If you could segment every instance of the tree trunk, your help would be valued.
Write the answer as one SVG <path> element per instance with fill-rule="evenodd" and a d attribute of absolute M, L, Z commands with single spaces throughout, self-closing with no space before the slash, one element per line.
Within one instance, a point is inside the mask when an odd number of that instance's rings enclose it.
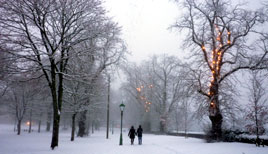
<path fill-rule="evenodd" d="M 112 134 L 114 134 L 114 121 L 112 121 Z"/>
<path fill-rule="evenodd" d="M 162 114 L 160 118 L 160 131 L 161 133 L 165 133 L 166 132 L 166 128 L 167 118 L 165 114 L 167 107 L 167 76 L 165 71 L 164 73 L 164 87 L 163 94 L 163 98 L 162 102 L 163 100 L 162 108 L 161 110 Z"/>
<path fill-rule="evenodd" d="M 48 122 L 47 120 L 46 127 L 46 131 L 49 132 L 51 127 L 51 122 Z"/>
<path fill-rule="evenodd" d="M 258 115 L 258 107 L 257 103 L 259 103 L 255 101 L 254 103 L 255 105 L 255 117 L 256 131 L 256 146 L 260 146 L 259 131 Z"/>
<path fill-rule="evenodd" d="M 29 123 L 30 121 L 29 125 L 29 128 L 28 133 L 31 133 L 32 129 L 32 108 L 30 111 L 30 116 Z"/>
<path fill-rule="evenodd" d="M 220 140 L 222 135 L 222 128 L 221 130 L 222 124 L 222 116 L 220 112 L 219 112 L 214 116 L 209 116 L 210 119 L 212 123 L 212 129 L 211 134 L 212 132 L 212 138 L 218 140 Z"/>
<path fill-rule="evenodd" d="M 211 88 L 210 88 L 211 100 L 209 108 L 209 117 L 211 121 L 212 125 L 211 136 L 212 139 L 217 140 L 221 140 L 222 134 L 222 120 L 223 118 L 220 109 L 219 105 L 218 92 L 218 85 L 216 81 L 215 80 L 212 84 Z"/>
<path fill-rule="evenodd" d="M 17 127 L 17 135 L 20 135 L 21 131 L 21 120 L 18 120 Z"/>
<path fill-rule="evenodd" d="M 39 120 L 38 129 L 38 133 L 42 132 L 41 131 L 41 120 Z"/>
<path fill-rule="evenodd" d="M 59 130 L 60 117 L 60 113 L 58 103 L 56 91 L 56 82 L 55 80 L 56 78 L 51 79 L 53 80 L 53 85 L 52 83 L 51 89 L 53 100 L 53 126 L 52 137 L 51 146 L 52 150 L 57 146 L 58 146 Z"/>
<path fill-rule="evenodd" d="M 162 121 L 160 121 L 160 132 L 163 133 L 164 133 L 164 122 Z"/>
<path fill-rule="evenodd" d="M 165 115 L 161 115 L 160 118 L 160 132 L 162 133 L 166 133 L 167 123 L 167 119 L 168 119 L 167 115 L 163 114 Z"/>
<path fill-rule="evenodd" d="M 186 101 L 185 103 L 185 107 L 184 118 L 185 116 L 184 122 L 185 134 L 185 138 L 189 137 L 187 136 L 188 124 L 187 126 L 188 122 L 188 105 Z"/>
<path fill-rule="evenodd" d="M 54 113 L 53 126 L 52 139 L 51 146 L 52 150 L 57 146 L 58 146 L 59 131 L 59 127 L 60 115 L 56 112 Z"/>
<path fill-rule="evenodd" d="M 209 116 L 212 125 L 210 134 L 211 133 L 209 137 L 213 140 L 220 140 L 221 138 L 222 132 L 221 128 L 222 124 L 222 118 L 223 120 L 220 110 L 220 104 L 218 96 L 219 94 L 219 85 L 217 79 L 217 75 L 215 72 L 213 75 L 213 79 L 215 79 L 211 81 L 211 83 L 209 91 L 209 97 L 210 101 L 209 110 Z M 216 70 L 213 71 L 216 72 Z"/>
<path fill-rule="evenodd" d="M 62 119 L 63 121 L 63 130 L 68 130 L 67 118 Z"/>
<path fill-rule="evenodd" d="M 16 132 L 17 122 L 15 118 L 14 127 L 14 132 Z"/>
<path fill-rule="evenodd" d="M 51 145 L 52 151 L 57 145 L 58 147 L 59 133 L 60 118 L 62 102 L 63 92 L 63 75 L 64 74 L 60 73 L 58 75 L 58 83 L 57 85 L 56 79 L 56 65 L 54 59 L 50 59 L 51 61 L 51 81 L 50 87 L 52 95 L 53 107 L 53 125 L 52 138 Z M 62 72 L 63 72 L 62 67 L 62 66 L 60 68 L 61 73 Z M 57 92 L 57 87 L 58 85 L 58 90 Z M 62 65 L 62 64 L 61 63 L 59 64 Z"/>
<path fill-rule="evenodd" d="M 160 131 L 161 133 L 165 133 L 166 131 L 166 120 L 162 118 L 160 121 Z"/>
<path fill-rule="evenodd" d="M 90 120 L 87 120 L 86 134 L 86 136 L 89 136 L 90 132 Z"/>
<path fill-rule="evenodd" d="M 92 134 L 94 134 L 94 130 L 95 122 L 96 121 L 92 120 L 92 127 L 91 125 L 92 130 Z"/>
<path fill-rule="evenodd" d="M 143 123 L 143 128 L 144 132 L 151 132 L 151 125 L 150 116 L 150 112 L 145 112 L 145 115 Z"/>
<path fill-rule="evenodd" d="M 71 141 L 74 141 L 75 127 L 75 122 L 76 114 L 75 112 L 72 116 L 72 126 L 71 137 Z"/>
<path fill-rule="evenodd" d="M 51 112 L 47 112 L 47 118 L 46 127 L 46 131 L 49 132 L 51 127 L 51 120 L 52 116 L 51 118 Z"/>
<path fill-rule="evenodd" d="M 179 130 L 179 124 L 177 112 L 176 110 L 176 116 L 175 120 L 176 124 L 176 131 L 178 134 Z"/>
<path fill-rule="evenodd" d="M 38 133 L 42 132 L 41 131 L 41 124 L 42 112 L 40 112 L 39 120 L 38 125 Z"/>
<path fill-rule="evenodd" d="M 78 125 L 79 126 L 78 135 L 76 136 L 83 137 L 85 134 L 86 136 L 86 118 L 87 110 L 86 110 L 81 113 Z"/>

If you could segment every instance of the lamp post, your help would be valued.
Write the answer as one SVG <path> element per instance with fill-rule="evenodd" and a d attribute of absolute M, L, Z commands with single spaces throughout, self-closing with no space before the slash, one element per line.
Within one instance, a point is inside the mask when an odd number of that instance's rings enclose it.
<path fill-rule="evenodd" d="M 123 145 L 122 131 L 122 125 L 123 125 L 122 121 L 123 117 L 123 113 L 125 106 L 123 103 L 123 101 L 121 105 L 120 103 L 120 107 L 119 105 L 121 112 L 121 123 L 120 136 L 120 140 L 119 145 Z"/>
<path fill-rule="evenodd" d="M 106 139 L 110 138 L 109 137 L 109 110 L 110 106 L 109 108 L 110 100 L 110 74 L 108 77 L 108 91 L 107 106 L 107 126 L 106 135 Z"/>

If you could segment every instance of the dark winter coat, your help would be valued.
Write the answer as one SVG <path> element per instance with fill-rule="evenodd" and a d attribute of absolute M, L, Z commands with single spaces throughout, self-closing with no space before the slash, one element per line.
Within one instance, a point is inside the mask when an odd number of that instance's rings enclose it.
<path fill-rule="evenodd" d="M 132 139 L 134 139 L 136 134 L 136 132 L 134 128 L 131 128 L 129 131 L 128 136 Z"/>
<path fill-rule="evenodd" d="M 143 130 L 140 126 L 137 130 L 137 135 L 138 137 L 142 137 Z"/>

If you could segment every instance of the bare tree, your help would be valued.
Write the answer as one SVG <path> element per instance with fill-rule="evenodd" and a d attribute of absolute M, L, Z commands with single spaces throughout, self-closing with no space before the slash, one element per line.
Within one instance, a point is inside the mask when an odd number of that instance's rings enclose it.
<path fill-rule="evenodd" d="M 221 111 L 222 103 L 219 99 L 222 95 L 221 92 L 223 85 L 228 84 L 228 78 L 236 72 L 243 69 L 263 69 L 267 66 L 263 63 L 267 61 L 267 48 L 260 48 L 266 45 L 268 39 L 254 40 L 252 45 L 248 40 L 248 37 L 252 36 L 256 37 L 258 35 L 250 35 L 256 32 L 260 25 L 264 21 L 262 12 L 256 12 L 243 9 L 241 5 L 232 6 L 230 2 L 220 0 L 216 0 L 197 2 L 193 0 L 186 0 L 182 2 L 184 13 L 180 19 L 174 26 L 175 28 L 188 32 L 185 39 L 184 47 L 190 49 L 191 55 L 190 59 L 191 63 L 192 71 L 195 75 L 195 82 L 199 93 L 206 97 L 209 111 L 209 117 L 211 121 L 213 138 L 220 139 L 223 116 Z"/>
<path fill-rule="evenodd" d="M 74 127 L 74 122 L 75 118 L 78 113 L 80 114 L 78 136 L 83 137 L 86 133 L 86 119 L 87 111 L 92 104 L 95 104 L 94 99 L 100 95 L 102 88 L 102 82 L 99 82 L 102 80 L 104 71 L 120 63 L 124 55 L 125 49 L 123 41 L 119 37 L 120 32 L 120 28 L 114 23 L 108 20 L 102 23 L 103 25 L 100 30 L 96 28 L 96 32 L 98 30 L 99 35 L 93 40 L 86 41 L 74 47 L 74 51 L 72 57 L 69 61 L 69 66 L 67 66 L 68 72 L 69 75 L 65 77 L 66 81 L 66 91 L 71 97 L 70 101 L 66 101 L 74 105 L 69 109 L 73 111 L 73 129 Z M 84 53 L 84 50 L 89 51 Z"/>
<path fill-rule="evenodd" d="M 13 81 L 11 81 L 9 86 L 5 95 L 6 99 L 10 102 L 9 105 L 10 109 L 12 114 L 16 116 L 17 124 L 17 134 L 20 135 L 21 131 L 21 123 L 26 114 L 29 110 L 29 104 L 31 104 L 35 97 L 38 93 L 38 86 L 37 81 L 32 80 L 27 82 L 25 81 L 28 77 L 22 75 L 22 76 L 13 77 Z"/>
<path fill-rule="evenodd" d="M 86 92 L 85 94 L 85 91 L 81 90 L 85 87 L 80 84 L 82 83 L 76 83 L 70 82 L 65 85 L 65 87 L 66 95 L 64 99 L 64 101 L 66 101 L 65 105 L 63 106 L 63 110 L 66 112 L 71 112 L 72 114 L 72 124 L 71 137 L 71 141 L 74 141 L 75 125 L 76 115 L 80 112 L 82 112 L 79 110 L 82 110 L 84 104 L 85 104 L 86 100 L 84 100 L 88 97 Z M 86 98 L 84 97 L 87 96 Z"/>
<path fill-rule="evenodd" d="M 160 131 L 162 132 L 166 132 L 167 130 L 167 125 L 170 114 L 173 110 L 175 104 L 180 102 L 183 97 L 184 97 L 188 90 L 191 91 L 183 84 L 185 83 L 183 79 L 184 78 L 186 74 L 182 71 L 181 63 L 180 62 L 176 57 L 163 55 L 164 56 L 158 57 L 153 57 L 152 61 L 151 62 L 151 69 L 152 73 L 151 73 L 153 81 L 153 91 L 154 101 L 153 105 L 157 112 L 159 113 L 160 117 Z"/>
<path fill-rule="evenodd" d="M 188 133 L 190 127 L 191 127 L 193 119 L 193 114 L 190 113 L 192 113 L 191 110 L 191 102 L 192 100 L 187 97 L 186 98 L 182 100 L 180 111 L 183 113 L 182 116 L 183 117 L 182 124 L 184 129 L 185 135 L 185 137 L 187 137 L 187 133 Z"/>
<path fill-rule="evenodd" d="M 25 98 L 25 93 L 21 91 L 21 93 L 19 94 L 15 91 L 16 87 L 13 87 L 15 88 L 10 91 L 13 94 L 10 94 L 10 98 L 9 98 L 12 103 L 10 105 L 11 110 L 15 110 L 15 112 L 17 123 L 17 135 L 20 135 L 21 131 L 21 123 L 26 112 L 27 107 L 27 103 L 30 103 L 27 101 L 24 100 L 26 99 L 22 99 L 20 98 Z"/>
<path fill-rule="evenodd" d="M 260 143 L 259 142 L 260 140 L 259 136 L 265 132 L 264 125 L 268 123 L 268 113 L 267 96 L 265 93 L 265 89 L 263 85 L 264 78 L 262 78 L 258 75 L 256 71 L 252 71 L 252 74 L 250 80 L 250 84 L 248 85 L 249 91 L 249 104 L 247 105 L 246 112 L 246 120 L 250 122 L 246 125 L 246 127 L 250 133 L 256 134 L 256 139 L 257 143 L 256 143 L 259 147 Z"/>
<path fill-rule="evenodd" d="M 70 67 L 68 67 L 68 71 L 71 76 L 66 77 L 67 80 L 73 80 L 78 83 L 89 85 L 84 91 L 85 93 L 89 94 L 83 103 L 87 105 L 84 106 L 92 104 L 93 99 L 99 92 L 97 87 L 102 84 L 97 80 L 103 79 L 103 74 L 105 70 L 110 69 L 114 67 L 119 64 L 124 57 L 125 48 L 123 40 L 120 39 L 120 29 L 117 24 L 114 23 L 108 20 L 102 22 L 103 26 L 102 28 L 96 27 L 96 31 L 98 31 L 98 36 L 93 40 L 89 40 L 74 47 L 75 51 L 72 53 L 74 54 L 70 60 Z M 80 114 L 79 127 L 78 136 L 83 137 L 86 133 L 86 120 L 87 110 L 82 111 Z M 83 52 L 87 50 L 89 52 Z"/>
<path fill-rule="evenodd" d="M 76 116 L 81 113 L 84 117 L 83 113 L 91 109 L 93 110 L 97 107 L 103 105 L 97 98 L 99 97 L 103 97 L 102 91 L 103 87 L 102 82 L 99 82 L 95 83 L 94 87 L 94 91 L 89 91 L 90 87 L 94 84 L 89 85 L 76 81 L 72 80 L 67 82 L 66 83 L 64 87 L 66 94 L 64 98 L 65 105 L 63 106 L 64 112 L 70 112 L 72 115 L 72 126 L 71 137 L 71 141 L 74 141 L 74 137 L 76 122 Z M 78 136 L 82 137 L 86 134 L 84 129 L 82 134 L 78 134 Z M 86 128 L 85 123 L 83 126 L 85 130 Z"/>
<path fill-rule="evenodd" d="M 151 99 L 151 95 L 148 95 L 148 93 L 152 87 L 148 80 L 145 81 L 148 72 L 147 72 L 145 67 L 147 62 L 145 62 L 139 66 L 135 63 L 129 63 L 126 65 L 122 65 L 123 70 L 126 75 L 126 79 L 127 81 L 122 84 L 121 89 L 124 93 L 121 93 L 120 98 L 124 98 L 124 103 L 128 102 L 128 104 L 126 109 L 129 114 L 125 116 L 130 124 L 133 125 L 133 123 L 139 123 L 143 125 L 143 128 L 145 132 L 151 131 L 150 125 L 151 125 L 150 113 Z M 133 117 L 137 117 L 135 119 L 131 118 Z M 123 100 L 117 100 L 120 102 Z M 147 100 L 145 101 L 146 96 Z M 138 121 L 136 120 L 139 119 Z"/>
<path fill-rule="evenodd" d="M 180 103 L 176 104 L 173 112 L 174 116 L 173 116 L 175 124 L 175 129 L 178 133 L 180 131 L 178 130 L 184 131 L 185 137 L 186 138 L 187 138 L 187 134 L 192 125 L 194 121 L 194 112 L 192 110 L 192 105 L 195 100 L 188 98 L 190 97 L 186 97 L 182 99 L 181 98 Z"/>
<path fill-rule="evenodd" d="M 38 130 L 37 130 L 40 134 L 41 130 L 42 122 L 43 122 L 45 113 L 47 113 L 49 109 L 50 111 L 51 109 L 50 103 L 51 105 L 52 103 L 50 97 L 49 88 L 46 84 L 46 82 L 44 78 L 40 78 L 42 79 L 38 79 L 38 82 L 36 86 L 38 86 L 38 91 L 34 92 L 36 93 L 34 99 L 31 103 L 30 107 L 29 107 L 31 111 L 30 110 L 30 115 L 29 119 L 31 119 L 28 121 L 36 121 L 36 124 L 38 124 Z M 32 122 L 29 123 L 32 124 Z M 31 131 L 30 128 L 29 131 Z"/>
<path fill-rule="evenodd" d="M 8 44 L 7 49 L 10 54 L 14 54 L 19 59 L 27 60 L 37 64 L 39 66 L 31 69 L 32 70 L 42 70 L 50 88 L 53 105 L 53 126 L 51 148 L 54 149 L 58 144 L 60 115 L 62 106 L 63 92 L 63 79 L 66 72 L 66 67 L 68 63 L 70 53 L 75 46 L 85 41 L 91 41 L 94 43 L 100 43 L 95 38 L 103 33 L 99 33 L 107 30 L 106 26 L 103 27 L 105 21 L 111 20 L 105 17 L 105 11 L 101 5 L 101 0 L 43 0 L 39 1 L 33 0 L 19 1 L 21 0 L 7 1 L 2 0 L 0 6 L 1 15 L 0 19 L 1 39 L 1 44 Z M 22 65 L 18 69 L 26 71 L 28 70 Z M 114 51 L 118 51 L 117 46 L 112 46 Z M 110 47 L 112 43 L 110 41 L 105 45 Z M 113 38 L 113 33 L 109 32 L 109 36 Z M 113 57 L 114 55 L 107 54 L 106 56 Z M 103 50 L 94 48 L 94 50 Z M 101 52 L 98 54 L 102 54 L 106 52 Z M 81 50 L 87 52 L 89 50 Z"/>
<path fill-rule="evenodd" d="M 155 56 L 150 59 L 137 68 L 129 68 L 126 70 L 134 72 L 128 72 L 128 83 L 127 91 L 132 94 L 139 104 L 141 104 L 145 112 L 149 112 L 152 108 L 158 113 L 160 130 L 163 133 L 167 131 L 167 127 L 168 121 L 170 114 L 174 108 L 176 103 L 179 103 L 181 98 L 186 97 L 187 92 L 191 92 L 185 85 L 185 81 L 184 79 L 186 75 L 182 70 L 182 65 L 178 59 L 173 56 L 162 55 L 160 56 Z"/>

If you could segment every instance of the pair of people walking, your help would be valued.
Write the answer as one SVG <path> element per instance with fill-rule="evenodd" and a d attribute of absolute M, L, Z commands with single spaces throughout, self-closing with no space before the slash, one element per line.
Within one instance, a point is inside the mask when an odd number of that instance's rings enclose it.
<path fill-rule="evenodd" d="M 137 133 L 136 130 L 135 131 L 134 126 L 131 126 L 131 130 L 130 128 L 128 135 L 130 137 L 131 141 L 131 145 L 132 145 L 134 144 L 134 140 L 136 135 L 138 136 L 138 142 L 140 146 L 142 143 L 142 136 L 143 130 L 140 124 L 139 127 L 137 130 Z"/>

